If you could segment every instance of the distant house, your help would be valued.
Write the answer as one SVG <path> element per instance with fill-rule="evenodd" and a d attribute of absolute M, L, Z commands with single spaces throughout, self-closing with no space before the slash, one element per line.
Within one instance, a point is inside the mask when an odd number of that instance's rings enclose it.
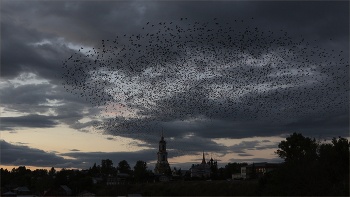
<path fill-rule="evenodd" d="M 18 187 L 14 189 L 13 188 L 14 193 L 18 195 L 27 195 L 31 192 L 30 191 L 27 187 Z"/>
<path fill-rule="evenodd" d="M 116 176 L 108 176 L 107 179 L 107 185 L 117 185 L 117 181 L 118 177 Z"/>
<path fill-rule="evenodd" d="M 17 194 L 9 191 L 10 192 L 7 192 L 0 195 L 2 196 L 17 196 Z"/>
<path fill-rule="evenodd" d="M 192 164 L 192 167 L 190 169 L 191 177 L 210 177 L 211 172 L 210 167 L 209 165 L 203 164 Z"/>
<path fill-rule="evenodd" d="M 234 173 L 236 174 L 232 174 L 232 179 L 237 178 L 241 178 L 241 176 L 242 178 L 241 173 Z"/>
<path fill-rule="evenodd" d="M 126 178 L 130 177 L 130 175 L 125 173 L 117 173 L 117 184 L 120 185 L 124 185 L 126 182 Z"/>
<path fill-rule="evenodd" d="M 126 197 L 142 197 L 142 195 L 140 194 L 127 194 Z"/>
<path fill-rule="evenodd" d="M 1 187 L 1 194 L 5 193 L 9 191 L 6 187 Z"/>
<path fill-rule="evenodd" d="M 254 166 L 257 177 L 261 177 L 262 176 L 267 172 L 271 171 L 274 169 L 278 168 L 281 164 L 282 163 L 272 163 L 262 162 L 260 163 L 255 163 L 251 164 L 247 165 L 248 166 L 241 167 L 241 177 L 244 178 L 250 178 L 253 168 L 253 164 L 254 164 Z"/>
<path fill-rule="evenodd" d="M 64 195 L 70 196 L 72 193 L 71 189 L 69 188 L 65 185 L 61 185 L 58 189 L 58 193 L 56 194 L 61 195 L 61 194 Z"/>
<path fill-rule="evenodd" d="M 68 196 L 72 195 L 72 192 L 70 188 L 69 189 L 66 185 L 63 185 L 59 186 L 60 187 L 54 189 L 50 189 L 46 191 L 44 191 L 44 195 L 42 196 Z"/>
<path fill-rule="evenodd" d="M 120 177 L 130 177 L 130 175 L 125 173 L 117 173 L 117 176 Z"/>
<path fill-rule="evenodd" d="M 159 179 L 160 182 L 165 182 L 170 181 L 169 177 L 165 176 L 160 176 Z"/>
<path fill-rule="evenodd" d="M 2 188 L 2 192 L 3 190 L 7 192 L 8 191 L 14 192 L 13 191 L 14 189 L 18 187 L 18 185 L 14 184 L 7 184 L 3 187 L 5 188 Z"/>
<path fill-rule="evenodd" d="M 103 178 L 97 177 L 93 177 L 92 180 L 93 180 L 93 184 L 96 184 L 103 181 Z"/>
<path fill-rule="evenodd" d="M 95 197 L 95 194 L 92 193 L 86 190 L 84 190 L 84 191 L 78 194 L 77 196 L 80 197 Z"/>

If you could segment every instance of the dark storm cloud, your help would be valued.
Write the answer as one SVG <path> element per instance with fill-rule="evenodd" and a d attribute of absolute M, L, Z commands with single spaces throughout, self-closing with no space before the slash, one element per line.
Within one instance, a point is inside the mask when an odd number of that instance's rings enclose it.
<path fill-rule="evenodd" d="M 336 40 L 343 40 L 348 42 L 349 37 L 348 30 L 349 15 L 348 2 L 339 2 L 339 4 L 323 1 L 325 2 L 300 2 L 296 3 L 290 2 L 256 2 L 255 5 L 254 13 L 257 19 L 267 23 L 266 27 L 273 28 L 277 31 L 279 28 L 287 30 L 291 35 L 302 35 L 309 40 L 316 40 L 329 41 L 329 39 Z M 272 21 L 279 24 L 279 26 L 275 26 L 267 21 Z M 345 45 L 344 49 L 349 49 Z M 327 42 L 322 44 L 328 44 Z"/>
<path fill-rule="evenodd" d="M 35 29 L 30 28 L 26 26 L 20 26 L 16 25 L 11 22 L 2 20 L 1 24 L 2 28 L 2 63 L 1 71 L 3 79 L 11 79 L 23 73 L 34 73 L 38 75 L 38 77 L 57 83 L 61 82 L 60 76 L 62 72 L 61 65 L 62 59 L 70 54 L 75 52 L 66 46 L 61 44 L 59 38 L 55 37 L 51 34 L 43 33 Z"/>
<path fill-rule="evenodd" d="M 138 160 L 142 160 L 148 162 L 156 159 L 156 154 L 154 150 L 145 150 L 133 152 L 88 152 L 90 153 L 77 152 L 76 153 L 77 149 L 69 150 L 75 152 L 61 154 L 55 153 L 49 153 L 39 149 L 31 148 L 27 146 L 19 145 L 14 145 L 1 139 L 1 157 L 2 165 L 21 165 L 30 166 L 45 167 L 68 168 L 87 168 L 92 167 L 94 163 L 100 165 L 102 159 L 108 159 L 112 160 L 115 167 L 120 161 L 124 160 L 128 161 L 128 162 L 132 168 Z M 65 159 L 61 156 L 69 156 L 75 159 Z M 148 168 L 153 170 L 153 165 Z"/>
<path fill-rule="evenodd" d="M 235 153 L 245 153 L 244 149 L 250 149 L 260 144 L 260 142 L 256 140 L 254 141 L 242 141 L 241 143 L 237 144 L 234 145 L 229 147 L 229 149 L 233 151 Z M 241 155 L 243 154 L 238 154 Z"/>
<path fill-rule="evenodd" d="M 270 145 L 266 145 L 257 147 L 254 148 L 257 150 L 272 149 L 277 149 L 279 144 L 279 141 L 278 143 Z M 261 141 L 263 142 L 266 140 Z"/>
<path fill-rule="evenodd" d="M 40 84 L 28 84 L 22 85 L 14 83 L 4 83 L 1 89 L 1 105 L 6 108 L 2 114 L 1 121 L 2 121 L 1 128 L 3 130 L 11 130 L 17 127 L 46 128 L 51 128 L 56 126 L 61 123 L 65 123 L 72 128 L 83 131 L 83 129 L 91 127 L 94 120 L 83 123 L 78 121 L 85 117 L 89 117 L 93 119 L 96 113 L 99 113 L 100 109 L 94 109 L 85 103 L 84 99 L 80 98 L 70 93 L 66 93 L 62 87 L 53 85 L 48 83 Z M 29 115 L 16 117 L 6 117 L 7 115 L 12 113 L 13 111 L 25 113 L 30 113 Z M 47 113 L 52 114 L 53 111 L 56 115 L 40 115 L 38 114 Z M 23 81 L 32 79 L 24 76 Z"/>
<path fill-rule="evenodd" d="M 3 85 L 1 91 L 1 101 L 3 105 L 16 105 L 20 106 L 16 110 L 24 109 L 20 112 L 31 112 L 26 110 L 31 110 L 33 109 L 28 109 L 29 107 L 34 108 L 40 108 L 32 111 L 33 112 L 45 112 L 43 108 L 49 109 L 45 106 L 42 107 L 38 104 L 48 104 L 48 100 L 62 99 L 62 96 L 60 99 L 59 95 L 55 95 L 56 91 L 53 89 L 51 84 L 37 84 L 23 85 L 17 86 L 13 84 L 9 84 L 7 85 Z M 27 105 L 28 107 L 21 107 L 21 105 Z"/>
<path fill-rule="evenodd" d="M 39 149 L 31 148 L 27 146 L 19 145 L 14 145 L 1 139 L 1 161 L 2 165 L 16 165 L 14 166 L 23 165 L 29 166 L 48 167 L 56 167 L 60 168 L 64 167 L 68 168 L 71 167 L 75 167 L 81 165 L 82 163 L 81 161 L 69 159 L 65 159 L 59 156 L 54 153 L 49 153 Z"/>
<path fill-rule="evenodd" d="M 72 150 L 68 150 L 71 151 L 81 151 L 77 149 L 70 149 Z"/>
<path fill-rule="evenodd" d="M 28 127 L 31 128 L 52 128 L 58 125 L 59 124 L 55 121 L 55 117 L 37 115 L 33 114 L 33 115 L 22 116 L 18 117 L 1 117 L 1 130 L 11 130 L 14 128 Z"/>
<path fill-rule="evenodd" d="M 81 118 L 88 117 L 100 121 L 104 116 L 93 116 L 99 114 L 99 109 L 95 108 L 83 111 L 92 106 L 98 106 L 97 102 L 108 100 L 119 102 L 115 95 L 126 96 L 129 103 L 124 106 L 136 109 L 136 116 L 130 118 L 118 113 L 115 118 L 103 120 L 99 126 L 103 134 L 128 137 L 141 140 L 146 143 L 136 145 L 151 148 L 158 143 L 158 132 L 164 127 L 170 148 L 178 149 L 178 155 L 205 150 L 226 154 L 228 148 L 212 141 L 215 138 L 239 139 L 257 136 L 265 137 L 282 135 L 296 131 L 312 136 L 332 136 L 337 135 L 348 136 L 348 75 L 348 66 L 339 63 L 348 61 L 349 31 L 349 2 L 177 2 L 77 2 L 2 2 L 1 40 L 2 64 L 1 69 L 2 79 L 9 80 L 27 73 L 34 73 L 38 78 L 48 80 L 50 84 L 11 86 L 1 86 L 1 101 L 6 113 L 10 110 L 32 114 L 15 118 L 9 117 L 1 117 L 2 129 L 10 130 L 18 126 L 29 127 L 53 127 L 60 123 L 68 124 L 71 128 L 85 130 L 94 122 L 80 123 Z M 284 65 L 274 68 L 268 64 L 262 65 L 263 69 L 236 58 L 231 61 L 241 65 L 234 68 L 223 69 L 215 73 L 223 76 L 215 76 L 205 80 L 196 78 L 194 73 L 186 75 L 187 80 L 183 83 L 178 92 L 166 86 L 166 79 L 176 80 L 177 75 L 175 70 L 161 72 L 164 76 L 143 77 L 135 78 L 142 84 L 150 83 L 149 87 L 114 86 L 120 89 L 106 93 L 102 87 L 112 86 L 118 82 L 103 77 L 103 73 L 87 73 L 93 66 L 77 70 L 69 85 L 62 76 L 68 74 L 61 62 L 72 56 L 79 58 L 87 54 L 77 51 L 81 46 L 86 50 L 93 48 L 102 53 L 102 39 L 109 48 L 118 35 L 118 47 L 130 44 L 129 39 L 136 39 L 137 35 L 147 33 L 156 35 L 159 29 L 165 30 L 160 22 L 169 27 L 170 22 L 185 30 L 191 25 L 210 22 L 209 28 L 214 32 L 231 26 L 239 36 L 246 30 L 253 31 L 258 28 L 258 38 L 268 41 L 282 37 L 286 31 L 293 42 L 300 42 L 304 39 L 300 47 L 308 47 L 296 50 L 289 46 L 284 46 L 285 51 L 293 49 L 297 56 L 323 65 L 312 68 L 312 64 L 276 55 L 265 62 L 289 60 L 295 70 L 308 69 L 303 73 L 292 75 L 292 69 Z M 134 56 L 129 61 L 149 61 L 147 65 L 132 68 L 123 64 L 117 66 L 125 69 L 119 71 L 130 76 L 138 76 L 144 69 L 151 68 L 153 64 L 168 61 L 192 64 L 197 68 L 211 67 L 201 60 L 202 56 L 192 56 L 196 61 L 184 58 L 186 53 L 179 52 L 166 58 L 160 52 L 155 55 L 164 59 L 152 59 L 148 54 L 140 59 Z M 153 86 L 153 91 L 169 93 L 167 98 L 160 97 L 152 103 L 138 103 L 138 98 L 146 98 L 153 95 L 148 89 Z M 212 64 L 228 61 L 224 54 L 229 52 L 230 47 L 218 42 L 202 44 L 206 48 L 223 46 L 222 60 L 212 58 Z M 231 147 L 234 153 L 244 153 L 247 148 L 265 149 L 269 146 L 259 146 L 258 142 L 250 144 L 242 144 Z M 225 81 L 230 81 L 232 90 L 223 94 L 215 87 L 207 88 L 211 85 L 225 85 Z M 189 47 L 184 38 L 192 33 L 183 31 L 179 43 Z M 262 61 L 267 52 L 259 55 L 250 52 L 256 61 Z M 268 90 L 259 90 L 258 86 L 266 82 L 271 83 Z M 81 83 L 85 89 L 67 88 L 74 83 Z M 272 89 L 272 86 L 283 85 L 295 85 L 289 88 Z M 208 94 L 213 93 L 221 96 L 222 100 L 209 98 Z M 58 117 L 34 114 L 47 113 L 51 109 Z M 101 83 L 99 88 L 93 89 L 86 83 Z M 48 100 L 59 102 L 59 106 L 50 106 Z M 150 40 L 140 39 L 139 44 L 147 44 Z M 134 80 L 120 77 L 125 84 Z M 76 45 L 76 51 L 70 48 L 68 43 Z M 287 72 L 284 78 L 276 71 Z M 106 64 L 101 57 L 97 62 Z M 337 64 L 326 65 L 330 60 Z M 177 48 L 170 47 L 170 51 L 175 52 Z M 154 50 L 160 46 L 149 46 Z M 193 53 L 197 48 L 186 51 Z M 247 43 L 243 39 L 238 44 Z M 174 147 L 175 142 L 182 146 Z M 270 49 L 277 49 L 277 44 Z"/>

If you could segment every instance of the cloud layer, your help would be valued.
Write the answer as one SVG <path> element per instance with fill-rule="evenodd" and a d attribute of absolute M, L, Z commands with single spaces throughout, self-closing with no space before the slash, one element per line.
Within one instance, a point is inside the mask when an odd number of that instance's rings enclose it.
<path fill-rule="evenodd" d="M 283 136 L 295 132 L 314 137 L 322 136 L 328 138 L 339 136 L 348 137 L 349 117 L 348 95 L 349 85 L 349 2 L 148 2 L 6 2 L 1 5 L 1 105 L 2 109 L 1 130 L 17 134 L 17 129 L 54 128 L 65 125 L 82 132 L 96 132 L 100 134 L 126 137 L 143 142 L 131 144 L 146 150 L 132 153 L 82 153 L 79 147 L 61 155 L 54 154 L 24 146 L 15 146 L 3 139 L 1 156 L 6 165 L 19 164 L 47 166 L 53 165 L 86 167 L 82 162 L 92 162 L 98 157 L 125 158 L 138 158 L 150 161 L 154 153 L 149 148 L 157 147 L 162 127 L 174 156 L 195 155 L 204 150 L 222 155 L 232 152 L 243 158 L 250 156 L 249 149 L 260 150 L 276 147 L 253 139 L 255 137 Z M 213 140 L 222 139 L 251 139 L 232 146 L 225 146 Z M 77 159 L 65 159 L 60 156 L 69 156 Z M 28 151 L 27 156 L 19 151 Z"/>

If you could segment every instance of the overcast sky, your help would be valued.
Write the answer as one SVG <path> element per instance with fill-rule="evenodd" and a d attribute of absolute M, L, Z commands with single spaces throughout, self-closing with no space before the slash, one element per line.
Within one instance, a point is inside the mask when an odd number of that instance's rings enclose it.
<path fill-rule="evenodd" d="M 33 168 L 89 168 L 95 163 L 100 164 L 102 159 L 111 159 L 116 167 L 121 160 L 127 160 L 133 168 L 137 160 L 147 161 L 149 169 L 153 170 L 157 159 L 158 143 L 163 129 L 169 155 L 168 161 L 172 167 L 188 169 L 192 163 L 200 163 L 202 150 L 206 153 L 206 158 L 217 158 L 220 168 L 229 162 L 282 162 L 274 153 L 278 148 L 278 143 L 294 132 L 318 139 L 330 139 L 338 136 L 349 137 L 349 2 L 271 2 L 259 1 L 187 2 L 139 1 L 131 2 L 109 1 L 103 2 L 77 1 L 65 2 L 37 1 L 22 2 L 2 1 L 1 9 L 1 166 L 10 169 L 14 166 L 24 165 Z"/>

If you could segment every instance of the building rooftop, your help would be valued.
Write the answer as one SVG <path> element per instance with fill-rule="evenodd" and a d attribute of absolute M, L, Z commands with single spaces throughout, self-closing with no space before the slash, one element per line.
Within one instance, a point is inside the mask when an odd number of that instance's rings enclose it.
<path fill-rule="evenodd" d="M 18 187 L 13 190 L 24 191 L 25 191 L 29 192 L 30 190 L 26 187 Z"/>
<path fill-rule="evenodd" d="M 71 195 L 72 193 L 71 189 L 67 186 L 65 185 L 61 185 L 62 188 L 66 191 L 67 195 Z"/>
<path fill-rule="evenodd" d="M 257 163 L 250 164 L 246 166 L 242 166 L 245 167 L 252 167 L 253 165 L 254 164 L 255 167 L 265 166 L 269 166 L 280 165 L 283 163 L 274 163 L 260 162 L 261 163 Z"/>

